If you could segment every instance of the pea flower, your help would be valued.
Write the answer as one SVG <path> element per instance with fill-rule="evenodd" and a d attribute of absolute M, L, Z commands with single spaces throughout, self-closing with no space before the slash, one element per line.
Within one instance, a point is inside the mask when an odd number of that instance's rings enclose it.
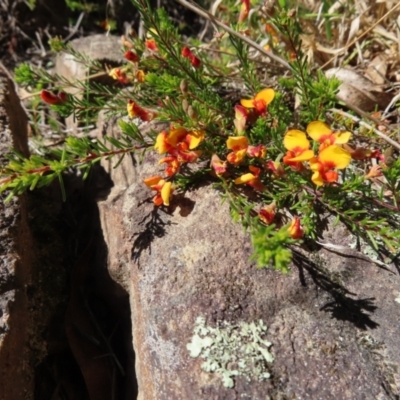
<path fill-rule="evenodd" d="M 290 236 L 294 239 L 299 239 L 303 237 L 304 233 L 304 231 L 302 227 L 301 228 L 300 220 L 298 217 L 294 217 L 288 229 Z"/>
<path fill-rule="evenodd" d="M 283 177 L 285 175 L 285 171 L 280 162 L 277 162 L 270 160 L 265 163 L 264 168 L 268 169 L 271 171 L 272 171 L 273 176 L 277 178 Z"/>
<path fill-rule="evenodd" d="M 195 149 L 201 142 L 204 138 L 205 134 L 204 131 L 200 130 L 187 131 L 184 127 L 177 128 L 171 129 L 168 134 L 165 130 L 159 134 L 156 139 L 155 149 L 159 151 L 160 154 L 166 153 L 170 153 L 177 148 L 179 143 L 186 143 L 188 149 L 191 150 Z"/>
<path fill-rule="evenodd" d="M 250 0 L 241 0 L 241 6 L 238 21 L 239 23 L 243 23 L 247 18 L 249 13 L 250 7 Z"/>
<path fill-rule="evenodd" d="M 145 72 L 142 70 L 137 70 L 135 73 L 135 77 L 137 81 L 137 82 L 142 83 L 145 81 Z"/>
<path fill-rule="evenodd" d="M 239 165 L 243 160 L 246 154 L 249 145 L 247 137 L 243 136 L 237 136 L 233 137 L 229 137 L 226 142 L 227 148 L 233 151 L 227 155 L 227 161 L 234 165 Z"/>
<path fill-rule="evenodd" d="M 67 94 L 64 92 L 59 92 L 57 95 L 53 93 L 46 90 L 42 90 L 40 94 L 41 98 L 44 102 L 49 104 L 52 105 L 60 105 L 66 102 L 68 98 Z"/>
<path fill-rule="evenodd" d="M 334 169 L 342 169 L 346 168 L 349 164 L 351 160 L 351 155 L 347 151 L 340 147 L 336 145 L 331 145 L 323 150 L 319 153 L 318 157 L 314 157 L 309 160 L 310 168 L 313 172 L 312 178 L 311 179 L 315 185 L 322 186 L 325 182 L 329 183 L 337 181 L 338 177 L 338 172 Z"/>
<path fill-rule="evenodd" d="M 286 154 L 283 158 L 283 162 L 294 170 L 301 171 L 303 168 L 302 162 L 310 160 L 314 156 L 314 152 L 310 149 L 311 145 L 304 132 L 294 129 L 287 132 L 284 138 L 284 146 L 287 150 Z"/>
<path fill-rule="evenodd" d="M 130 118 L 138 117 L 139 118 L 143 121 L 149 121 L 153 119 L 154 117 L 154 113 L 144 109 L 132 100 L 128 100 L 127 107 L 127 111 Z"/>
<path fill-rule="evenodd" d="M 171 197 L 173 192 L 172 183 L 165 181 L 162 177 L 158 176 L 154 176 L 147 178 L 143 181 L 147 186 L 153 190 L 157 191 L 156 195 L 153 199 L 153 203 L 157 206 L 164 204 L 165 206 L 169 206 Z"/>
<path fill-rule="evenodd" d="M 261 144 L 257 145 L 249 145 L 247 148 L 246 153 L 249 157 L 254 158 L 265 158 L 266 154 L 267 154 L 267 150 L 265 146 Z"/>
<path fill-rule="evenodd" d="M 145 42 L 145 46 L 150 50 L 156 52 L 158 51 L 158 47 L 155 40 L 153 39 L 147 39 Z"/>
<path fill-rule="evenodd" d="M 227 169 L 227 161 L 223 161 L 219 158 L 217 154 L 213 154 L 211 158 L 211 162 L 210 163 L 211 167 L 214 171 L 217 176 L 219 177 L 225 174 Z"/>
<path fill-rule="evenodd" d="M 265 206 L 259 211 L 258 216 L 262 222 L 263 222 L 267 225 L 270 225 L 275 217 L 276 213 L 276 204 L 277 203 L 273 202 L 270 204 Z"/>
<path fill-rule="evenodd" d="M 261 170 L 260 168 L 252 165 L 249 166 L 250 173 L 247 173 L 235 179 L 234 183 L 237 184 L 246 184 L 252 187 L 256 190 L 261 191 L 265 190 L 265 186 L 262 183 L 259 177 Z"/>
<path fill-rule="evenodd" d="M 234 124 L 239 135 L 242 134 L 245 129 L 246 124 L 248 116 L 248 112 L 246 108 L 241 105 L 235 105 L 235 115 Z"/>
<path fill-rule="evenodd" d="M 320 143 L 319 152 L 331 145 L 336 144 L 344 144 L 348 142 L 351 136 L 351 132 L 346 131 L 344 132 L 338 132 L 334 133 L 328 125 L 323 122 L 319 121 L 313 121 L 308 125 L 306 130 L 309 136 L 314 140 Z"/>
<path fill-rule="evenodd" d="M 166 169 L 165 170 L 166 175 L 170 177 L 174 175 L 179 171 L 181 164 L 178 159 L 177 157 L 172 156 L 168 156 L 159 160 L 158 164 L 166 163 L 167 165 Z"/>
<path fill-rule="evenodd" d="M 135 62 L 135 63 L 139 61 L 140 58 L 139 57 L 137 54 L 130 50 L 127 50 L 124 55 L 124 58 L 128 60 L 128 61 Z"/>
<path fill-rule="evenodd" d="M 259 115 L 265 115 L 268 105 L 271 103 L 275 96 L 275 92 L 272 88 L 267 88 L 262 90 L 258 93 L 251 99 L 241 99 L 240 102 L 243 107 L 252 109 L 254 108 Z"/>
<path fill-rule="evenodd" d="M 119 81 L 121 83 L 125 84 L 129 83 L 131 79 L 129 78 L 124 70 L 120 68 L 114 68 L 109 71 L 109 76 L 110 76 L 114 79 Z"/>
<path fill-rule="evenodd" d="M 169 153 L 170 155 L 160 160 L 159 163 L 167 163 L 166 172 L 169 177 L 175 174 L 183 163 L 195 162 L 201 154 L 201 152 L 191 150 L 197 147 L 204 137 L 204 132 L 195 130 L 189 132 L 183 127 L 170 129 L 170 132 L 163 131 L 159 133 L 156 139 L 155 148 L 160 154 Z"/>

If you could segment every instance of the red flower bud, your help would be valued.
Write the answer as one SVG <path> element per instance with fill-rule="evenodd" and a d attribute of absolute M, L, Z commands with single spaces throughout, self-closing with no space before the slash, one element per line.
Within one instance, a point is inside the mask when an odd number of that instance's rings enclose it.
<path fill-rule="evenodd" d="M 62 103 L 66 102 L 68 100 L 68 96 L 67 93 L 63 92 L 60 92 L 59 91 L 58 96 Z"/>
<path fill-rule="evenodd" d="M 49 104 L 54 105 L 58 105 L 62 104 L 67 100 L 67 96 L 65 92 L 61 92 L 57 95 L 54 94 L 46 90 L 42 90 L 40 95 L 43 101 Z"/>
<path fill-rule="evenodd" d="M 129 50 L 125 52 L 124 57 L 129 61 L 134 62 L 138 62 L 139 60 L 139 56 L 137 54 L 130 50 Z"/>
<path fill-rule="evenodd" d="M 149 50 L 154 51 L 158 51 L 158 47 L 154 39 L 149 39 L 145 41 L 145 45 Z"/>
<path fill-rule="evenodd" d="M 186 46 L 182 48 L 181 55 L 186 58 L 188 57 L 192 57 L 193 55 L 190 49 Z"/>
<path fill-rule="evenodd" d="M 193 54 L 190 57 L 190 61 L 193 67 L 198 68 L 199 68 L 201 64 L 201 60 L 198 58 Z"/>

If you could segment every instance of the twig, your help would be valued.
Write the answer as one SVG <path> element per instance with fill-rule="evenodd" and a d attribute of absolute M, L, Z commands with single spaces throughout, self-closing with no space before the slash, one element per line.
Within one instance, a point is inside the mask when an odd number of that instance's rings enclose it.
<path fill-rule="evenodd" d="M 398 150 L 400 150 L 400 144 L 395 141 L 377 129 L 363 121 L 358 117 L 350 114 L 344 111 L 334 108 L 330 109 L 330 111 L 340 114 L 345 117 L 351 119 L 356 122 L 360 125 L 365 127 L 368 129 L 373 130 L 376 134 Z M 357 107 L 346 104 L 346 106 L 352 109 L 363 116 L 371 120 L 376 124 L 382 124 L 381 122 L 372 117 L 365 113 Z"/>
<path fill-rule="evenodd" d="M 284 60 L 271 52 L 266 50 L 261 46 L 247 37 L 237 32 L 221 22 L 213 16 L 213 15 L 196 4 L 185 0 L 175 0 L 175 1 L 199 15 L 204 18 L 210 20 L 214 24 L 218 26 L 233 36 L 235 36 L 243 41 L 264 55 L 275 61 L 289 70 L 293 70 L 292 69 L 289 64 Z"/>
<path fill-rule="evenodd" d="M 76 23 L 73 27 L 71 31 L 67 37 L 64 40 L 65 44 L 72 36 L 74 36 L 77 31 L 78 30 L 81 23 L 85 14 L 86 13 L 82 12 L 79 17 Z"/>

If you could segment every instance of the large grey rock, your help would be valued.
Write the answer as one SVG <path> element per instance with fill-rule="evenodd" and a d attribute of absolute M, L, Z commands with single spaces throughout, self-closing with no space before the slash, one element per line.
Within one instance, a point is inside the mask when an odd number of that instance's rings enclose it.
<path fill-rule="evenodd" d="M 132 312 L 133 344 L 136 354 L 136 370 L 139 387 L 139 400 L 203 399 L 396 399 L 400 394 L 400 347 L 398 339 L 400 306 L 395 300 L 400 291 L 398 272 L 386 270 L 367 260 L 365 256 L 349 248 L 338 254 L 322 249 L 313 253 L 300 249 L 295 255 L 291 274 L 283 275 L 270 269 L 258 269 L 249 260 L 251 249 L 249 238 L 240 225 L 231 222 L 227 203 L 221 204 L 220 193 L 206 185 L 184 194 L 175 194 L 169 208 L 154 208 L 151 200 L 154 194 L 142 184 L 142 179 L 162 172 L 155 153 L 149 152 L 142 164 L 131 162 L 128 181 L 121 181 L 121 174 L 110 168 L 114 186 L 107 199 L 99 203 L 103 232 L 108 248 L 108 266 L 111 276 L 129 292 Z M 200 367 L 207 359 L 191 358 L 186 345 L 193 342 L 194 328 L 199 317 L 203 317 L 210 332 L 214 327 L 224 331 L 226 326 L 264 322 L 269 329 L 262 337 L 272 343 L 270 350 L 275 360 L 265 365 L 272 377 L 259 382 L 256 371 L 245 371 L 242 375 L 234 377 L 234 388 L 225 388 L 220 373 L 205 372 Z M 339 246 L 346 246 L 353 240 L 343 227 L 328 230 L 327 240 Z M 110 126 L 106 134 L 118 135 L 117 128 Z M 233 362 L 227 369 L 236 367 Z M 244 338 L 237 348 L 249 338 Z"/>

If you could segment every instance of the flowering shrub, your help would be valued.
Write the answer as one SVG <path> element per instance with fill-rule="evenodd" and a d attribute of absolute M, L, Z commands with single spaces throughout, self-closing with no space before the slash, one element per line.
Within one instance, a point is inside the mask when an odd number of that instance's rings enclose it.
<path fill-rule="evenodd" d="M 28 86 L 34 82 L 53 89 L 40 92 L 42 99 L 64 115 L 74 112 L 77 118 L 93 114 L 102 107 L 120 115 L 123 134 L 121 140 L 106 138 L 104 142 L 68 137 L 64 149 L 54 152 L 52 160 L 34 155 L 28 161 L 17 154 L 10 156 L 10 164 L 2 172 L 2 190 L 11 189 L 9 198 L 37 185 L 47 184 L 56 177 L 62 182 L 62 172 L 74 165 L 87 169 L 103 157 L 122 156 L 129 152 L 156 151 L 160 156 L 158 163 L 164 170 L 159 175 L 147 177 L 142 183 L 157 194 L 153 197 L 154 207 L 169 207 L 174 201 L 174 194 L 185 191 L 202 179 L 209 179 L 229 202 L 233 219 L 240 221 L 251 234 L 255 259 L 260 267 L 271 265 L 278 270 L 287 271 L 291 256 L 290 247 L 304 240 L 315 240 L 322 235 L 323 221 L 331 215 L 342 221 L 357 235 L 369 241 L 379 255 L 397 251 L 400 236 L 398 212 L 400 162 L 387 163 L 383 149 L 387 145 L 381 142 L 372 146 L 367 138 L 354 140 L 353 130 L 362 137 L 361 128 L 337 114 L 327 113 L 336 102 L 335 93 L 339 83 L 319 74 L 313 75 L 302 52 L 299 37 L 301 30 L 292 11 L 280 5 L 270 16 L 263 32 L 269 40 L 268 49 L 276 47 L 275 63 L 265 63 L 264 55 L 274 55 L 266 51 L 257 61 L 268 66 L 266 79 L 250 56 L 250 46 L 240 33 L 245 29 L 251 44 L 260 39 L 249 21 L 251 2 L 243 0 L 238 8 L 224 16 L 238 23 L 235 31 L 217 21 L 228 32 L 204 47 L 195 42 L 186 44 L 163 10 L 152 12 L 146 0 L 134 0 L 141 15 L 148 35 L 143 39 L 122 37 L 121 47 L 127 64 L 106 72 L 119 84 L 109 88 L 88 84 L 83 86 L 85 101 L 75 95 L 64 96 L 61 90 L 65 81 L 25 65 L 17 71 L 18 80 Z M 169 122 L 170 127 L 152 136 L 143 137 L 136 124 L 153 121 Z M 291 74 L 276 81 L 273 76 L 283 76 L 282 67 Z M 61 46 L 79 59 L 80 55 L 67 46 Z M 293 96 L 298 96 L 300 104 L 294 111 Z M 285 37 L 285 44 L 279 48 L 279 37 Z M 259 24 L 266 22 L 259 12 Z M 239 86 L 240 96 L 232 96 Z M 96 104 L 90 103 L 89 98 L 96 98 Z M 233 88 L 231 76 L 237 80 Z M 110 141 L 114 149 L 108 147 Z"/>

